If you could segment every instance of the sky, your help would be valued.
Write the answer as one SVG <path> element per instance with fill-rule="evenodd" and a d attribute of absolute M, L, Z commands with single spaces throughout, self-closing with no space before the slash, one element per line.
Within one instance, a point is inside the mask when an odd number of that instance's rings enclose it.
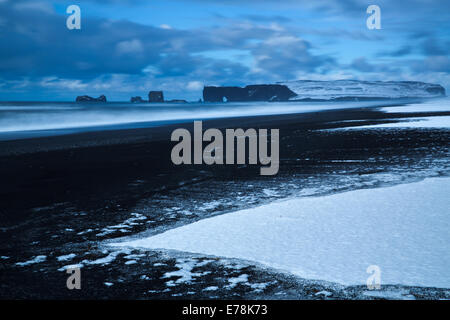
<path fill-rule="evenodd" d="M 72 101 L 79 95 L 99 96 L 104 93 L 110 101 L 128 101 L 132 95 L 146 98 L 149 90 L 163 90 L 166 99 L 184 99 L 195 101 L 201 98 L 203 85 L 247 85 L 303 79 L 325 80 L 346 79 L 375 80 L 405 80 L 438 83 L 450 91 L 450 0 L 341 0 L 337 1 L 315 0 L 185 0 L 0 0 L 0 101 Z M 65 24 L 69 15 L 65 12 L 69 5 L 78 5 L 81 10 L 81 30 L 69 30 Z M 381 29 L 367 29 L 366 22 L 368 16 L 367 7 L 374 4 L 381 8 Z"/>

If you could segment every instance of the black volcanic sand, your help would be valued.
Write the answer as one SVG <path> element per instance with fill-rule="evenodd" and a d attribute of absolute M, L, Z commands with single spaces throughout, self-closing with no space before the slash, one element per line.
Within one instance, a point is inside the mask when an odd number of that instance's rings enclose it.
<path fill-rule="evenodd" d="M 448 176 L 450 131 L 445 129 L 416 129 L 328 130 L 344 127 L 393 122 L 400 118 L 450 115 L 450 112 L 430 113 L 384 113 L 375 108 L 370 108 L 263 117 L 239 118 L 203 121 L 204 128 L 280 128 L 280 170 L 276 176 L 259 176 L 259 165 L 208 165 L 175 166 L 170 159 L 171 148 L 170 135 L 175 128 L 182 127 L 192 130 L 192 123 L 154 128 L 96 132 L 44 138 L 0 142 L 0 225 L 1 245 L 0 299 L 37 299 L 104 299 L 108 298 L 135 299 L 225 298 L 230 299 L 375 299 L 364 286 L 345 287 L 337 284 L 298 278 L 251 262 L 168 251 L 152 251 L 113 248 L 105 244 L 125 236 L 149 235 L 215 215 L 263 204 L 280 198 L 329 194 L 362 188 L 370 188 L 414 181 L 433 176 Z M 405 298 L 429 299 L 450 298 L 450 291 L 445 289 L 384 285 L 381 290 Z M 81 264 L 82 290 L 66 289 L 67 276 L 63 266 Z M 45 262 L 19 265 L 40 255 L 45 256 Z M 232 281 L 242 276 L 248 281 L 237 283 Z"/>

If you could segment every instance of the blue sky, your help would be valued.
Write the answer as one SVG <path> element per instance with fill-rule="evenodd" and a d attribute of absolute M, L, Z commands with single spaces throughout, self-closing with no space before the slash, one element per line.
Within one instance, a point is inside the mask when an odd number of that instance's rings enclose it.
<path fill-rule="evenodd" d="M 97 96 L 104 93 L 112 101 L 128 101 L 131 96 L 140 95 L 145 97 L 149 90 L 164 90 L 166 98 L 200 99 L 203 85 L 243 85 L 301 79 L 415 80 L 442 84 L 448 91 L 450 87 L 450 0 L 408 0 L 387 1 L 343 0 L 337 1 L 315 0 L 183 0 L 68 0 L 0 0 L 0 100 L 73 100 L 77 95 L 86 94 Z M 66 25 L 66 7 L 76 3 L 81 9 L 81 30 L 67 30 Z M 381 7 L 381 30 L 369 30 L 366 26 L 366 9 L 371 3 Z"/>

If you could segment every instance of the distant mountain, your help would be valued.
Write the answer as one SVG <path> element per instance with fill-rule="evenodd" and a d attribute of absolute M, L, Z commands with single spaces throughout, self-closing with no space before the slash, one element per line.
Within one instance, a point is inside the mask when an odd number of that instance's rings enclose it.
<path fill-rule="evenodd" d="M 297 95 L 288 100 L 352 100 L 406 98 L 429 98 L 443 96 L 446 94 L 445 89 L 440 85 L 421 82 L 409 81 L 369 81 L 347 80 L 321 81 L 307 80 L 299 80 L 278 83 L 286 86 Z"/>

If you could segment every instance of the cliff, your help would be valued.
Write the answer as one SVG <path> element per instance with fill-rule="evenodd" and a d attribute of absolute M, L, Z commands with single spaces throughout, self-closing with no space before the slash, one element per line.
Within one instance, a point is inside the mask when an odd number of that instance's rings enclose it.
<path fill-rule="evenodd" d="M 160 102 L 164 102 L 164 96 L 162 91 L 150 91 L 148 96 L 149 98 L 149 102 L 154 103 Z"/>
<path fill-rule="evenodd" d="M 382 99 L 415 98 L 431 98 L 445 96 L 445 90 L 441 85 L 414 81 L 371 81 L 349 80 L 315 81 L 317 80 L 296 80 L 282 83 L 291 89 L 297 95 L 290 100 L 332 101 L 359 100 Z"/>
<path fill-rule="evenodd" d="M 205 102 L 222 102 L 226 101 L 233 102 L 258 101 L 343 101 L 385 99 L 412 98 L 432 98 L 446 96 L 446 91 L 441 85 L 414 81 L 371 81 L 349 80 L 315 81 L 317 80 L 298 80 L 275 84 L 257 85 L 249 85 L 245 87 L 221 86 L 223 87 L 208 86 L 204 87 L 203 96 Z"/>
<path fill-rule="evenodd" d="M 297 95 L 285 85 L 277 84 L 264 84 L 262 85 L 249 85 L 243 88 L 239 87 L 224 87 L 206 86 L 203 90 L 203 100 L 206 102 L 221 102 L 225 101 L 232 102 L 255 101 L 287 101 L 291 98 Z"/>

